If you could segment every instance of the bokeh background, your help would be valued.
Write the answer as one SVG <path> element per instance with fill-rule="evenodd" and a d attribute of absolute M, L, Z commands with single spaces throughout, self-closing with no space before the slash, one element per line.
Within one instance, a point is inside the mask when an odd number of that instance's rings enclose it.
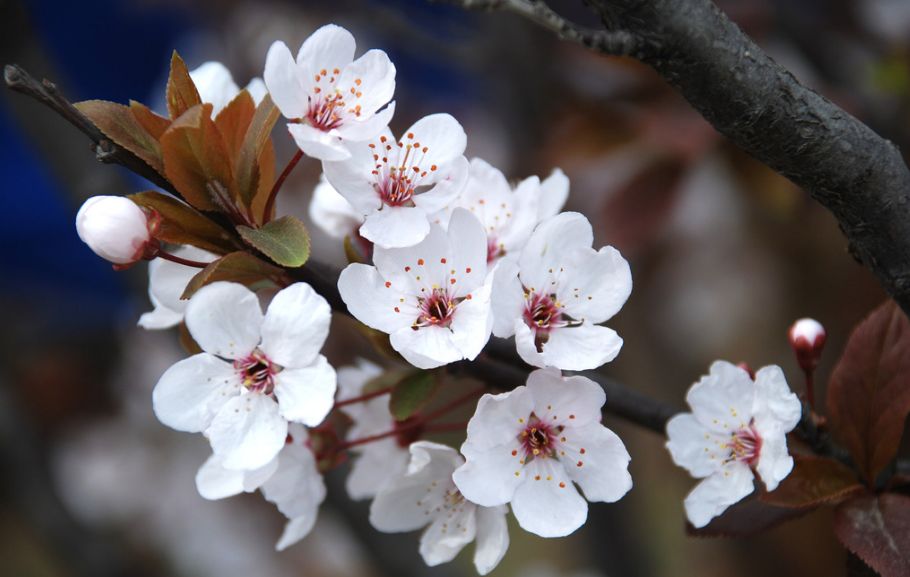
<path fill-rule="evenodd" d="M 417 0 L 233 1 L 4 0 L 0 2 L 0 61 L 19 63 L 36 76 L 54 79 L 71 99 L 139 100 L 161 107 L 170 51 L 177 48 L 192 68 L 210 59 L 226 62 L 240 85 L 261 74 L 267 47 L 277 38 L 295 48 L 318 26 L 332 21 L 352 29 L 361 49 L 384 48 L 398 67 L 396 132 L 427 113 L 448 111 L 468 130 L 468 156 L 481 156 L 516 179 L 562 167 L 572 182 L 568 208 L 584 212 L 594 224 L 598 243 L 616 245 L 631 262 L 635 286 L 631 299 L 611 324 L 625 339 L 624 351 L 603 371 L 631 386 L 675 404 L 715 358 L 783 366 L 796 391 L 803 385 L 784 333 L 794 318 L 811 315 L 825 324 L 830 338 L 819 373 L 822 388 L 852 326 L 885 297 L 873 277 L 853 260 L 833 218 L 798 188 L 731 146 L 651 71 L 635 62 L 595 55 L 507 14 L 470 13 Z M 148 309 L 145 265 L 117 274 L 79 242 L 73 224 L 75 209 L 89 195 L 130 193 L 151 187 L 127 173 L 95 162 L 86 139 L 49 110 L 5 89 L 0 92 L 0 327 L 0 577 L 17 577 L 452 576 L 473 574 L 469 552 L 447 566 L 428 570 L 417 555 L 417 535 L 379 535 L 366 522 L 366 505 L 351 503 L 343 493 L 344 467 L 329 475 L 330 494 L 315 530 L 305 541 L 281 555 L 272 551 L 284 518 L 255 494 L 209 503 L 197 495 L 192 478 L 209 451 L 203 438 L 165 429 L 152 415 L 150 391 L 163 370 L 183 355 L 175 332 L 145 332 L 135 326 L 139 314 Z M 592 505 L 588 525 L 567 539 L 542 540 L 513 527 L 511 550 L 493 576 L 826 576 L 843 574 L 844 556 L 831 533 L 829 512 L 821 511 L 753 539 L 717 541 L 686 537 L 681 501 L 694 482 L 671 464 L 661 437 L 608 416 L 605 423 L 619 432 L 632 452 L 633 491 L 617 505 Z M 728 0 L 719 3 L 749 34 L 797 76 L 906 149 L 910 139 L 910 4 L 904 0 Z M 279 209 L 306 218 L 306 207 L 319 174 L 318 162 L 304 160 L 288 183 Z M 346 319 L 335 319 L 327 352 L 336 366 L 374 354 Z M 342 246 L 313 229 L 316 257 L 342 265 Z M 579 22 L 597 25 L 579 1 L 561 0 L 553 5 Z M 290 138 L 279 127 L 274 134 L 280 165 L 293 154 Z"/>

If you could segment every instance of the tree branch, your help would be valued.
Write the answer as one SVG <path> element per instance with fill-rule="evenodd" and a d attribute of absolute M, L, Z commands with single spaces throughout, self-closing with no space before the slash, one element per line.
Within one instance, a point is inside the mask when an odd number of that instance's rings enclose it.
<path fill-rule="evenodd" d="M 836 216 L 854 257 L 868 267 L 904 312 L 910 314 L 910 201 L 910 173 L 898 149 L 848 113 L 799 82 L 791 73 L 776 63 L 717 8 L 710 0 L 583 0 L 600 13 L 606 31 L 631 35 L 635 49 L 626 53 L 651 66 L 678 90 L 720 132 L 757 159 L 791 179 Z M 542 2 L 527 0 L 451 0 L 461 6 L 513 11 L 552 30 L 554 25 L 543 22 L 537 14 Z"/>

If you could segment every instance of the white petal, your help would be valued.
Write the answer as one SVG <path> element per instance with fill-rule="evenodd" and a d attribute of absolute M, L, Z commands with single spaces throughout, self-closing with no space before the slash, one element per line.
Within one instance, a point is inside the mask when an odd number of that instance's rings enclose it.
<path fill-rule="evenodd" d="M 344 119 L 344 123 L 336 128 L 337 134 L 347 142 L 354 143 L 372 139 L 386 130 L 395 112 L 396 103 L 393 101 L 384 108 L 375 114 L 365 117 L 350 116 Z"/>
<path fill-rule="evenodd" d="M 181 296 L 190 280 L 198 273 L 199 269 L 158 258 L 149 262 L 149 297 L 155 308 L 153 312 L 143 314 L 138 324 L 147 329 L 160 329 L 169 328 L 180 323 L 183 319 L 188 300 L 182 300 Z M 212 262 L 216 257 L 212 253 L 190 246 L 183 246 L 173 251 L 176 256 L 188 259 L 204 262 Z"/>
<path fill-rule="evenodd" d="M 774 491 L 782 480 L 786 478 L 792 470 L 794 464 L 793 459 L 788 452 L 786 436 L 779 432 L 775 434 L 769 434 L 762 436 L 762 444 L 756 470 L 769 491 Z"/>
<path fill-rule="evenodd" d="M 390 345 L 398 352 L 411 364 L 418 368 L 425 369 L 431 369 L 463 359 L 461 351 L 455 343 L 450 328 L 435 326 L 428 326 L 414 330 L 409 327 L 400 329 L 390 334 Z"/>
<path fill-rule="evenodd" d="M 467 428 L 467 443 L 478 450 L 496 447 L 506 443 L 516 442 L 521 432 L 525 427 L 530 414 L 535 408 L 533 396 L 527 386 L 520 386 L 510 391 L 494 395 L 485 393 L 479 400 L 474 414 L 469 421 Z M 461 452 L 465 454 L 465 446 Z"/>
<path fill-rule="evenodd" d="M 301 66 L 305 65 L 314 70 L 326 69 L 330 74 L 335 68 L 341 70 L 352 63 L 356 47 L 355 40 L 352 34 L 345 29 L 334 24 L 327 24 L 318 29 L 306 39 L 297 55 L 297 64 Z"/>
<path fill-rule="evenodd" d="M 504 556 L 509 546 L 509 537 L 506 517 L 507 509 L 503 506 L 497 507 L 477 507 L 476 514 L 476 547 L 473 561 L 476 569 L 480 575 L 486 575 L 496 567 Z"/>
<path fill-rule="evenodd" d="M 316 359 L 328 335 L 331 318 L 331 310 L 325 299 L 306 283 L 298 282 L 283 289 L 275 295 L 266 312 L 261 329 L 262 340 L 260 348 L 272 361 L 284 367 L 297 368 L 307 367 Z"/>
<path fill-rule="evenodd" d="M 514 253 L 518 255 L 527 242 L 539 221 L 538 214 L 538 207 L 540 187 L 539 180 L 535 175 L 523 180 L 517 185 L 508 202 L 509 214 L 501 215 L 500 219 L 505 218 L 505 223 L 498 227 L 498 240 L 507 254 Z"/>
<path fill-rule="evenodd" d="M 558 370 L 550 369 L 540 369 L 532 372 L 528 377 L 527 386 L 533 398 L 535 415 L 543 421 L 564 424 L 571 427 L 579 427 L 593 423 L 599 425 L 601 418 L 601 410 L 607 398 L 601 386 L 584 376 L 562 377 Z"/>
<path fill-rule="evenodd" d="M 583 319 L 596 324 L 604 321 L 615 315 L 627 301 L 632 289 L 632 277 L 628 263 L 614 247 L 606 246 L 597 251 L 585 249 L 578 249 L 566 257 L 566 272 L 559 282 L 558 295 L 560 300 L 564 302 L 569 315 L 579 320 Z"/>
<path fill-rule="evenodd" d="M 572 483 L 562 465 L 552 459 L 535 459 L 526 468 L 526 474 L 521 485 L 519 485 L 511 502 L 512 511 L 520 526 L 525 530 L 543 537 L 562 537 L 570 534 L 583 525 L 586 521 L 588 508 L 587 503 Z"/>
<path fill-rule="evenodd" d="M 401 329 L 409 329 L 417 317 L 413 298 L 398 291 L 397 286 L 393 283 L 386 287 L 386 281 L 380 276 L 375 267 L 355 263 L 348 266 L 341 272 L 338 283 L 339 292 L 349 311 L 356 319 L 370 327 L 388 333 L 392 333 Z"/>
<path fill-rule="evenodd" d="M 519 484 L 526 478 L 527 468 L 522 465 L 521 460 L 524 455 L 517 438 L 495 446 L 489 447 L 480 447 L 467 440 L 460 449 L 468 461 L 453 473 L 453 480 L 460 491 L 469 501 L 488 507 L 502 505 L 512 500 Z"/>
<path fill-rule="evenodd" d="M 349 474 L 346 480 L 346 489 L 350 498 L 354 500 L 360 500 L 372 498 L 389 483 L 406 472 L 409 455 L 407 451 L 398 446 L 396 439 L 385 439 L 366 446 L 354 460 Z"/>
<path fill-rule="evenodd" d="M 391 282 L 394 288 L 408 294 L 417 295 L 431 291 L 434 285 L 441 286 L 448 282 L 448 273 L 451 267 L 443 261 L 450 253 L 448 237 L 441 227 L 433 225 L 424 239 L 416 245 L 393 249 L 385 249 L 380 246 L 375 247 L 373 260 L 382 277 Z"/>
<path fill-rule="evenodd" d="M 710 520 L 724 512 L 727 508 L 741 500 L 753 491 L 753 475 L 749 467 L 743 463 L 734 462 L 727 465 L 720 471 L 702 480 L 686 497 L 684 503 L 688 519 L 698 529 L 708 524 Z"/>
<path fill-rule="evenodd" d="M 355 142 L 347 145 L 351 156 L 346 160 L 333 162 L 327 161 L 323 163 L 324 175 L 329 182 L 354 208 L 359 215 L 367 215 L 377 210 L 383 205 L 375 186 L 375 178 L 372 172 L 375 162 L 373 158 L 373 152 L 369 145 L 379 145 L 379 138 L 384 137 L 388 140 L 394 138 L 388 129 L 384 129 L 378 137 L 369 142 Z"/>
<path fill-rule="evenodd" d="M 490 294 L 492 287 L 492 277 L 489 283 L 471 293 L 471 299 L 463 300 L 457 307 L 450 326 L 452 342 L 461 353 L 462 358 L 473 360 L 477 357 L 486 345 L 491 335 L 492 323 L 492 314 L 490 302 Z"/>
<path fill-rule="evenodd" d="M 241 387 L 240 380 L 231 364 L 206 353 L 201 353 L 175 363 L 164 373 L 153 390 L 152 398 L 155 415 L 165 425 L 180 431 L 191 432 L 200 432 L 206 429 L 222 406 L 231 398 L 240 393 Z"/>
<path fill-rule="evenodd" d="M 368 214 L 359 230 L 361 235 L 378 246 L 385 248 L 392 248 L 409 247 L 417 244 L 423 240 L 429 232 L 430 228 L 426 213 L 419 207 L 385 206 L 382 209 Z"/>
<path fill-rule="evenodd" d="M 306 116 L 308 105 L 308 95 L 306 86 L 302 81 L 300 72 L 287 46 L 282 41 L 275 41 L 271 46 L 267 54 L 263 78 L 271 98 L 284 116 L 289 119 L 296 119 Z"/>
<path fill-rule="evenodd" d="M 370 361 L 362 358 L 358 358 L 355 365 L 344 366 L 337 369 L 337 379 L 339 390 L 338 400 L 344 400 L 359 396 L 363 393 L 363 388 L 369 381 L 382 374 L 383 369 Z M 346 411 L 358 405 L 354 404 L 342 409 Z"/>
<path fill-rule="evenodd" d="M 730 434 L 734 430 L 748 426 L 751 419 L 755 386 L 749 375 L 745 370 L 725 361 L 716 361 L 711 365 L 709 375 L 704 376 L 690 388 L 686 397 L 696 419 L 709 429 L 722 434 Z"/>
<path fill-rule="evenodd" d="M 245 89 L 250 95 L 254 102 L 254 104 L 258 106 L 262 101 L 267 93 L 269 92 L 262 78 L 257 77 L 250 80 Z"/>
<path fill-rule="evenodd" d="M 296 442 L 285 446 L 278 458 L 278 469 L 261 489 L 266 499 L 276 505 L 281 513 L 290 519 L 305 517 L 315 519 L 318 508 L 326 496 L 326 489 L 322 477 L 318 471 L 312 450 Z"/>
<path fill-rule="evenodd" d="M 142 314 L 137 324 L 141 327 L 147 330 L 158 330 L 171 328 L 182 322 L 184 316 L 182 311 L 178 311 L 172 310 L 160 303 L 155 296 L 150 293 L 149 296 L 154 308 L 153 310 Z"/>
<path fill-rule="evenodd" d="M 468 211 L 457 207 L 453 212 L 448 226 L 447 235 L 449 250 L 448 264 L 452 266 L 448 272 L 449 282 L 456 291 L 456 296 L 464 296 L 487 282 L 487 237 L 479 220 Z M 450 283 L 453 278 L 456 283 Z"/>
<path fill-rule="evenodd" d="M 284 445 L 288 429 L 286 420 L 280 416 L 277 403 L 267 396 L 257 393 L 249 393 L 234 397 L 224 404 L 205 433 L 210 440 L 214 453 L 224 459 L 223 463 L 226 468 L 249 470 L 261 468 L 275 457 Z"/>
<path fill-rule="evenodd" d="M 616 502 L 632 488 L 632 479 L 627 468 L 631 458 L 622 441 L 616 434 L 599 423 L 592 423 L 582 427 L 566 429 L 566 456 L 561 458 L 569 475 L 581 488 L 587 500 L 593 502 Z"/>
<path fill-rule="evenodd" d="M 288 130 L 298 147 L 309 157 L 324 161 L 342 161 L 350 158 L 351 154 L 349 149 L 334 131 L 325 131 L 307 124 L 288 124 Z"/>
<path fill-rule="evenodd" d="M 517 256 L 507 256 L 496 261 L 491 301 L 494 320 L 492 329 L 493 335 L 502 338 L 508 338 L 514 334 L 516 319 L 521 320 L 525 306 L 524 294 L 518 275 Z"/>
<path fill-rule="evenodd" d="M 333 406 L 336 387 L 336 373 L 324 356 L 318 355 L 313 364 L 307 367 L 283 370 L 275 376 L 275 394 L 278 399 L 280 412 L 283 417 L 289 421 L 295 421 L 311 427 L 319 425 L 325 418 Z"/>
<path fill-rule="evenodd" d="M 551 330 L 548 340 L 543 344 L 543 358 L 547 366 L 557 367 L 564 370 L 578 371 L 595 369 L 616 358 L 624 342 L 613 329 L 606 327 L 585 322 L 579 326 L 555 328 Z"/>
<path fill-rule="evenodd" d="M 465 157 L 459 156 L 444 164 L 439 165 L 435 171 L 431 171 L 423 183 L 428 185 L 433 184 L 431 188 L 412 197 L 413 202 L 429 214 L 439 211 L 455 201 L 464 188 L 468 180 L 469 172 L 469 163 Z"/>
<path fill-rule="evenodd" d="M 777 365 L 765 366 L 757 372 L 755 380 L 755 396 L 753 406 L 753 413 L 756 427 L 760 433 L 766 430 L 776 429 L 784 432 L 788 432 L 795 428 L 801 418 L 802 408 L 799 399 L 790 389 L 782 370 Z"/>
<path fill-rule="evenodd" d="M 274 459 L 260 469 L 248 471 L 226 469 L 223 465 L 223 458 L 212 454 L 199 470 L 195 480 L 198 491 L 203 498 L 213 500 L 229 497 L 244 492 L 251 492 L 267 481 L 277 469 L 278 461 Z"/>
<path fill-rule="evenodd" d="M 413 139 L 429 150 L 421 157 L 420 166 L 428 170 L 431 165 L 440 166 L 463 155 L 466 145 L 466 135 L 460 123 L 449 114 L 441 113 L 426 116 L 419 120 L 408 129 L 404 134 L 413 134 Z"/>
<path fill-rule="evenodd" d="M 516 318 L 513 323 L 516 347 L 519 356 L 527 363 L 533 366 L 544 368 L 548 366 L 547 358 L 541 353 L 537 351 L 535 340 L 535 334 L 522 318 Z"/>
<path fill-rule="evenodd" d="M 189 72 L 190 76 L 198 91 L 202 102 L 213 104 L 212 115 L 213 119 L 240 91 L 230 72 L 221 62 L 210 61 Z"/>
<path fill-rule="evenodd" d="M 548 177 L 541 182 L 540 189 L 540 194 L 538 206 L 539 216 L 541 220 L 554 216 L 559 213 L 567 200 L 569 189 L 569 180 L 561 169 L 555 168 Z"/>
<path fill-rule="evenodd" d="M 309 207 L 309 215 L 312 222 L 331 237 L 340 240 L 349 235 L 359 227 L 362 222 L 362 217 L 344 197 L 327 181 L 323 175 L 315 189 Z"/>
<path fill-rule="evenodd" d="M 314 526 L 317 519 L 318 509 L 311 515 L 306 515 L 289 520 L 286 524 L 282 534 L 276 545 L 276 551 L 282 551 L 295 544 L 307 536 Z"/>
<path fill-rule="evenodd" d="M 666 445 L 675 464 L 688 470 L 693 477 L 700 478 L 706 477 L 719 469 L 730 450 L 720 450 L 719 445 L 727 442 L 729 437 L 723 437 L 705 427 L 690 413 L 681 413 L 671 418 L 666 425 L 668 440 Z"/>
<path fill-rule="evenodd" d="M 464 501 L 445 514 L 438 514 L 421 536 L 419 551 L 424 561 L 428 566 L 432 567 L 449 562 L 469 543 L 474 539 L 476 531 L 475 513 L 476 505 Z"/>
<path fill-rule="evenodd" d="M 345 101 L 349 108 L 361 106 L 362 114 L 370 115 L 391 100 L 394 93 L 396 70 L 386 53 L 381 50 L 373 49 L 368 51 L 344 69 L 337 83 L 340 88 L 346 96 Z M 352 87 L 361 94 L 347 96 Z M 374 135 L 370 135 L 364 138 L 369 138 Z"/>
<path fill-rule="evenodd" d="M 589 249 L 593 242 L 593 232 L 589 222 L 581 213 L 565 212 L 541 222 L 532 234 L 519 259 L 520 275 L 523 285 L 535 292 L 550 290 L 552 282 L 557 279 L 568 255 L 576 249 L 580 248 Z"/>
<path fill-rule="evenodd" d="M 241 359 L 253 352 L 260 342 L 260 329 L 263 319 L 259 301 L 254 293 L 242 285 L 230 282 L 216 282 L 201 288 L 193 296 L 187 306 L 186 315 L 186 324 L 192 336 L 202 349 L 211 354 L 230 359 Z"/>

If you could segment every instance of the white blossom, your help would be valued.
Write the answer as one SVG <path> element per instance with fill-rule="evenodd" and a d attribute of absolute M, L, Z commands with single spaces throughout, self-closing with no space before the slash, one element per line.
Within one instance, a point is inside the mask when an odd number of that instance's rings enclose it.
<path fill-rule="evenodd" d="M 189 72 L 191 78 L 196 87 L 202 101 L 213 105 L 212 115 L 213 119 L 239 94 L 240 90 L 228 68 L 220 62 L 210 61 L 204 63 L 195 69 Z M 259 104 L 267 92 L 264 82 L 259 78 L 253 78 L 245 88 L 252 98 L 255 104 Z"/>
<path fill-rule="evenodd" d="M 482 507 L 466 499 L 452 481 L 452 474 L 465 460 L 452 448 L 432 442 L 420 441 L 410 445 L 411 458 L 407 471 L 382 489 L 372 503 L 370 510 L 370 523 L 377 529 L 384 532 L 408 532 L 427 526 L 420 539 L 420 553 L 427 565 L 434 566 L 451 561 L 469 543 L 476 540 L 474 563 L 479 574 L 486 575 L 498 565 L 509 546 L 509 539 L 504 506 Z"/>
<path fill-rule="evenodd" d="M 343 162 L 323 162 L 323 168 L 327 179 L 364 219 L 360 232 L 363 237 L 381 247 L 394 248 L 413 246 L 425 238 L 430 229 L 430 216 L 453 202 L 468 181 L 469 165 L 463 154 L 466 144 L 466 135 L 458 121 L 448 114 L 433 114 L 423 118 L 406 130 L 403 137 L 397 140 L 387 128 L 369 141 L 350 145 L 351 157 Z"/>
<path fill-rule="evenodd" d="M 359 228 L 363 222 L 363 217 L 326 179 L 324 174 L 314 190 L 309 207 L 309 215 L 312 222 L 332 238 L 343 239 L 348 236 L 356 236 Z"/>
<path fill-rule="evenodd" d="M 532 371 L 526 385 L 498 395 L 483 395 L 468 425 L 467 438 L 460 449 L 467 462 L 452 475 L 456 486 L 467 499 L 485 507 L 511 503 L 512 511 L 522 528 L 543 537 L 556 537 L 568 535 L 583 525 L 587 517 L 588 501 L 615 502 L 630 490 L 633 482 L 627 468 L 631 458 L 619 437 L 601 424 L 601 408 L 605 402 L 605 395 L 601 387 L 585 377 L 562 377 L 555 369 Z M 573 482 L 584 492 L 584 498 L 580 495 Z"/>
<path fill-rule="evenodd" d="M 356 455 L 346 482 L 346 489 L 351 498 L 357 500 L 372 498 L 390 480 L 402 474 L 406 470 L 408 459 L 408 450 L 400 445 L 398 438 L 390 437 L 350 448 Z M 344 405 L 340 410 L 350 417 L 353 423 L 346 435 L 347 440 L 357 439 L 390 431 L 394 428 L 395 422 L 389 409 L 390 394 L 386 393 L 365 401 Z M 364 386 L 384 372 L 380 367 L 364 359 L 359 359 L 356 365 L 338 368 L 339 402 L 364 395 Z"/>
<path fill-rule="evenodd" d="M 154 309 L 143 314 L 138 321 L 138 325 L 148 330 L 171 328 L 182 322 L 188 300 L 182 300 L 181 296 L 190 280 L 198 273 L 200 269 L 184 265 L 160 258 L 149 261 L 149 282 L 148 295 Z M 187 245 L 172 251 L 175 256 L 199 262 L 212 262 L 217 256 L 202 249 Z"/>
<path fill-rule="evenodd" d="M 327 302 L 305 283 L 297 283 L 277 292 L 264 316 L 257 296 L 240 284 L 217 281 L 198 290 L 187 305 L 185 320 L 190 333 L 204 352 L 178 362 L 165 372 L 153 391 L 153 407 L 160 421 L 176 430 L 205 433 L 225 469 L 252 470 L 265 466 L 284 446 L 289 421 L 315 426 L 323 420 L 333 405 L 337 376 L 323 355 L 318 354 L 329 332 L 330 310 Z"/>
<path fill-rule="evenodd" d="M 703 527 L 712 519 L 753 491 L 754 470 L 760 476 L 768 491 L 773 491 L 792 469 L 793 461 L 787 451 L 786 434 L 800 421 L 801 403 L 790 390 L 781 369 L 776 366 L 768 366 L 758 370 L 754 383 L 746 370 L 724 361 L 716 361 L 710 368 L 710 373 L 690 388 L 686 399 L 693 411 L 675 416 L 667 424 L 668 448 L 675 463 L 687 469 L 693 477 L 703 479 L 687 496 L 684 504 L 689 521 L 696 527 Z"/>
<path fill-rule="evenodd" d="M 354 61 L 355 41 L 350 32 L 336 25 L 330 24 L 317 29 L 303 44 L 295 60 L 287 46 L 278 40 L 268 50 L 263 79 L 275 104 L 289 121 L 288 129 L 300 149 L 309 156 L 322 160 L 344 160 L 351 156 L 348 144 L 372 138 L 386 128 L 394 112 L 394 103 L 389 104 L 395 89 L 395 68 L 383 50 L 370 50 Z"/>
<path fill-rule="evenodd" d="M 513 189 L 501 171 L 479 158 L 470 160 L 469 178 L 464 189 L 454 202 L 434 216 L 433 221 L 446 227 L 453 209 L 460 207 L 471 211 L 483 223 L 488 239 L 488 262 L 492 263 L 505 255 L 516 253 L 524 246 L 536 225 L 543 219 L 557 214 L 564 204 L 568 194 L 568 180 L 562 171 L 557 169 L 543 182 L 536 176 L 528 177 L 517 184 Z"/>
<path fill-rule="evenodd" d="M 128 198 L 116 196 L 94 196 L 84 202 L 76 216 L 76 227 L 79 237 L 99 256 L 117 265 L 130 265 L 143 258 L 152 239 L 149 229 L 149 220 L 145 211 Z"/>
<path fill-rule="evenodd" d="M 351 314 L 369 327 L 390 334 L 390 345 L 413 365 L 423 369 L 433 368 L 462 359 L 475 359 L 489 339 L 492 322 L 490 299 L 493 274 L 487 275 L 485 234 L 478 220 L 465 210 L 457 209 L 453 214 L 447 233 L 434 224 L 425 239 L 413 247 L 387 250 L 376 245 L 374 252 L 374 266 L 353 263 L 341 272 L 338 284 L 339 291 Z"/>
<path fill-rule="evenodd" d="M 614 359 L 622 346 L 622 340 L 613 330 L 598 324 L 607 320 L 617 313 L 631 294 L 632 280 L 629 265 L 615 248 L 607 246 L 596 251 L 592 248 L 593 232 L 589 221 L 580 213 L 566 212 L 545 220 L 536 228 L 517 259 L 503 259 L 497 268 L 493 296 L 494 323 L 493 334 L 505 338 L 514 335 L 519 355 L 529 364 L 540 367 L 554 367 L 566 370 L 586 370 L 598 367 Z"/>

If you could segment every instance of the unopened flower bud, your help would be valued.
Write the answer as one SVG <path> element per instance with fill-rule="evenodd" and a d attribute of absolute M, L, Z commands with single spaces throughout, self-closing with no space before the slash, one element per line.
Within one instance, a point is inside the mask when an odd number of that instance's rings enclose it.
<path fill-rule="evenodd" d="M 152 240 L 149 229 L 149 220 L 144 210 L 127 198 L 116 196 L 95 196 L 87 200 L 78 211 L 76 218 L 76 226 L 79 237 L 99 256 L 117 265 L 128 265 L 144 258 Z"/>
<path fill-rule="evenodd" d="M 807 372 L 813 371 L 817 365 L 826 340 L 826 333 L 824 327 L 816 320 L 809 318 L 804 318 L 796 321 L 789 329 L 788 335 L 790 343 L 795 353 L 801 368 Z"/>

